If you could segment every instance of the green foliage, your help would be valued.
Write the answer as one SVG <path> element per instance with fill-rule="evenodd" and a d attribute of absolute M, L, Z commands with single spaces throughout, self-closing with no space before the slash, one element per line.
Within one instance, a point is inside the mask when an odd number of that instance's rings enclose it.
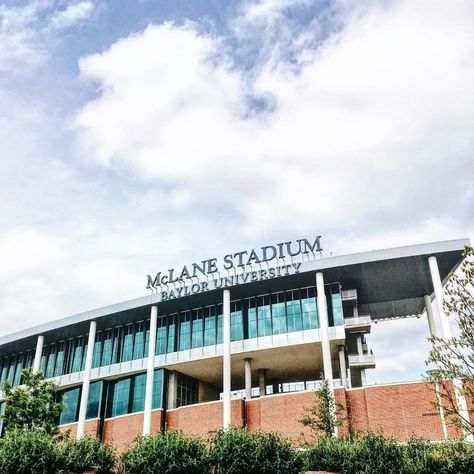
<path fill-rule="evenodd" d="M 322 438 L 313 446 L 308 449 L 305 454 L 304 469 L 309 470 L 324 470 L 346 474 L 376 474 L 380 473 L 421 474 L 465 474 L 474 472 L 474 446 L 461 442 L 432 443 L 419 439 L 413 439 L 405 444 L 400 444 L 390 438 L 385 438 L 381 433 L 369 433 L 354 439 Z"/>
<path fill-rule="evenodd" d="M 22 372 L 23 386 L 13 387 L 9 381 L 5 381 L 3 387 L 5 408 L 3 416 L 6 431 L 15 430 L 27 430 L 38 429 L 50 434 L 56 433 L 58 429 L 57 422 L 63 406 L 62 402 L 56 400 L 57 385 L 51 381 L 46 381 L 42 373 L 24 369 Z"/>
<path fill-rule="evenodd" d="M 178 432 L 172 431 L 168 431 L 163 434 L 145 437 L 138 437 L 134 446 L 123 454 L 122 459 L 125 469 L 130 472 L 145 474 L 198 474 L 207 473 L 210 467 L 208 454 L 205 446 L 203 442 L 197 439 L 188 438 Z"/>
<path fill-rule="evenodd" d="M 98 438 L 86 436 L 79 440 L 67 438 L 57 443 L 57 452 L 62 468 L 71 472 L 80 473 L 93 470 L 98 473 L 108 473 L 114 468 L 116 459 L 114 449 L 111 445 L 101 442 Z"/>
<path fill-rule="evenodd" d="M 242 473 L 253 474 L 263 474 L 270 473 L 278 474 L 295 473 L 299 472 L 301 465 L 301 458 L 297 451 L 292 447 L 288 440 L 284 439 L 273 433 L 266 433 L 262 432 L 250 433 L 241 427 L 225 431 L 221 430 L 216 434 L 211 452 L 211 459 L 217 470 L 217 474 L 238 474 Z"/>
<path fill-rule="evenodd" d="M 354 443 L 349 440 L 342 440 L 338 438 L 330 437 L 323 437 L 318 440 L 317 443 L 310 447 L 305 453 L 304 464 L 305 470 L 316 470 L 346 473 L 350 473 L 354 472 L 355 454 Z"/>
<path fill-rule="evenodd" d="M 336 401 L 330 387 L 328 380 L 324 378 L 321 373 L 321 378 L 323 382 L 321 388 L 315 391 L 315 402 L 309 407 L 305 408 L 305 416 L 298 421 L 305 426 L 309 427 L 314 431 L 316 435 L 322 434 L 328 437 L 333 436 L 336 427 L 341 425 L 343 421 L 340 416 L 344 409 L 342 405 Z"/>
<path fill-rule="evenodd" d="M 52 474 L 60 471 L 60 460 L 56 451 L 53 437 L 41 430 L 17 430 L 10 429 L 0 441 L 0 472 L 3 474 Z"/>

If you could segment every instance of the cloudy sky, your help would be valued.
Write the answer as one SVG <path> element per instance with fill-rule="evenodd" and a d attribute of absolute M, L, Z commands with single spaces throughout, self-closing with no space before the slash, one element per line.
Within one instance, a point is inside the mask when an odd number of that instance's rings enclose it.
<path fill-rule="evenodd" d="M 415 243 L 474 236 L 473 170 L 474 1 L 282 0 L 238 1 L 212 0 L 57 0 L 5 1 L 0 6 L 0 335 L 73 313 L 145 294 L 145 274 L 203 258 L 274 242 L 321 234 L 325 256 Z M 423 368 L 428 328 L 425 319 L 377 324 L 368 340 L 378 358 L 378 368 L 370 374 L 369 381 L 417 379 Z M 406 346 L 403 356 L 391 357 Z"/>

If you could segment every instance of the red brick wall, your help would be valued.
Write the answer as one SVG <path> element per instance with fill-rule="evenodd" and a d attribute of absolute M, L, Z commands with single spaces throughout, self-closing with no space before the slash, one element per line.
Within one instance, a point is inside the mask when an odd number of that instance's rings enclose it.
<path fill-rule="evenodd" d="M 347 391 L 348 398 L 351 402 L 352 415 L 356 420 L 358 429 L 369 429 L 374 430 L 381 429 L 385 435 L 394 437 L 399 440 L 403 441 L 415 436 L 438 440 L 443 438 L 441 421 L 438 411 L 432 403 L 436 403 L 436 397 L 432 385 L 422 382 L 402 384 L 367 387 L 363 389 L 356 389 Z"/>
<path fill-rule="evenodd" d="M 435 440 L 443 439 L 440 416 L 433 402 L 437 401 L 432 385 L 422 382 L 375 386 L 357 389 L 345 390 L 341 388 L 335 390 L 336 399 L 345 407 L 343 417 L 350 413 L 353 429 L 357 431 L 381 429 L 385 435 L 404 441 L 413 436 L 423 437 Z M 298 422 L 305 414 L 305 407 L 310 407 L 314 400 L 314 392 L 297 392 L 288 394 L 277 394 L 251 400 L 232 400 L 232 425 L 237 426 L 246 425 L 250 431 L 262 430 L 276 432 L 291 439 L 295 444 L 311 440 L 313 436 L 310 430 Z M 183 407 L 166 411 L 166 428 L 179 430 L 187 435 L 200 437 L 206 439 L 222 427 L 223 404 L 220 400 Z M 138 434 L 142 434 L 143 422 L 143 413 L 138 413 L 105 420 L 103 431 L 103 440 L 114 443 L 120 451 L 126 448 Z M 152 419 L 152 433 L 161 432 L 163 410 L 153 410 Z M 99 428 L 99 420 L 88 420 L 85 429 L 86 433 L 97 435 Z M 75 436 L 76 424 L 60 427 L 64 430 L 71 429 L 71 436 Z M 453 428 L 449 428 L 450 437 L 459 436 L 459 431 Z M 347 434 L 347 428 L 341 426 L 338 431 L 342 435 Z"/>
<path fill-rule="evenodd" d="M 223 401 L 214 401 L 205 403 L 180 407 L 176 409 L 168 410 L 166 416 L 167 429 L 173 429 L 181 431 L 185 434 L 202 438 L 207 439 L 219 429 L 222 428 L 223 418 Z M 244 400 L 232 400 L 231 405 L 231 421 L 233 426 L 243 426 L 244 420 Z"/>
<path fill-rule="evenodd" d="M 100 423 L 100 419 L 94 419 L 92 420 L 86 420 L 84 428 L 84 434 L 91 436 L 97 436 L 99 432 Z M 59 427 L 61 432 L 65 433 L 69 431 L 69 435 L 71 438 L 75 438 L 77 433 L 77 423 L 72 423 L 74 424 L 63 425 Z"/>
<path fill-rule="evenodd" d="M 143 413 L 137 413 L 104 420 L 103 441 L 113 443 L 119 451 L 122 451 L 131 445 L 136 436 L 142 434 L 143 430 Z M 152 411 L 152 425 L 151 430 L 153 435 L 154 434 L 161 431 L 162 427 L 162 409 L 157 409 Z"/>
<path fill-rule="evenodd" d="M 443 437 L 440 416 L 432 403 L 437 401 L 431 385 L 419 381 L 418 383 L 377 386 L 349 390 L 335 389 L 335 399 L 345 407 L 341 415 L 346 418 L 349 409 L 353 431 L 374 430 L 381 429 L 385 435 L 394 437 L 399 440 L 403 441 L 415 436 L 437 440 Z M 315 395 L 311 392 L 299 392 L 297 393 L 274 395 L 248 401 L 246 405 L 246 419 L 248 429 L 252 431 L 259 430 L 277 432 L 296 443 L 312 440 L 312 432 L 297 421 L 304 416 L 304 408 L 312 405 Z M 339 428 L 340 435 L 348 435 L 347 424 Z M 450 427 L 449 432 L 450 436 L 455 436 L 459 433 Z"/>

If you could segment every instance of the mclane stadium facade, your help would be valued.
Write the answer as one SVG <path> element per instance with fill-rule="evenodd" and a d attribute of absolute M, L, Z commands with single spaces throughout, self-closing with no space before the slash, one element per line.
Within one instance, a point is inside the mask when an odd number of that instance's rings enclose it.
<path fill-rule="evenodd" d="M 21 370 L 30 366 L 58 383 L 65 405 L 58 423 L 78 437 L 91 433 L 122 448 L 137 435 L 154 433 L 167 429 L 177 429 L 191 435 L 206 437 L 221 428 L 232 425 L 281 433 L 297 441 L 308 432 L 298 421 L 314 398 L 313 391 L 325 377 L 345 411 L 353 421 L 352 429 L 382 429 L 385 434 L 404 440 L 415 434 L 435 440 L 460 435 L 444 418 L 443 411 L 436 408 L 436 395 L 431 385 L 423 381 L 367 386 L 366 371 L 376 366 L 376 359 L 365 339 L 375 321 L 426 315 L 431 334 L 450 337 L 448 317 L 442 309 L 443 281 L 461 263 L 463 249 L 469 240 L 446 241 L 321 259 L 320 237 L 276 244 L 211 259 L 147 276 L 148 296 L 89 311 L 0 338 L 0 378 L 21 385 Z M 431 302 L 435 298 L 438 318 L 436 323 Z M 461 408 L 467 409 L 464 398 L 458 397 Z"/>

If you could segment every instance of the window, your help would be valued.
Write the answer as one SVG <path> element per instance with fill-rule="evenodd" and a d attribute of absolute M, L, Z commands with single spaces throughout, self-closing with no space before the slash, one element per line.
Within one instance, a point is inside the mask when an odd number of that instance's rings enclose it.
<path fill-rule="evenodd" d="M 50 378 L 53 376 L 54 372 L 55 359 L 56 355 L 55 350 L 56 348 L 54 344 L 48 347 L 48 353 L 49 353 L 46 359 L 45 379 L 46 378 Z"/>
<path fill-rule="evenodd" d="M 132 377 L 132 389 L 131 408 L 130 412 L 136 412 L 145 410 L 144 409 L 145 395 L 146 385 L 146 374 L 140 374 Z"/>
<path fill-rule="evenodd" d="M 334 293 L 331 295 L 332 303 L 332 309 L 334 325 L 336 326 L 344 324 L 344 320 L 343 309 L 341 294 L 339 291 L 338 293 Z"/>
<path fill-rule="evenodd" d="M 105 330 L 104 337 L 102 353 L 102 361 L 101 365 L 104 366 L 111 365 L 112 361 L 113 339 L 113 330 L 110 329 L 106 331 Z"/>
<path fill-rule="evenodd" d="M 21 371 L 23 367 L 23 364 L 24 354 L 19 354 L 17 357 L 17 361 L 15 374 L 14 378 L 13 383 L 14 386 L 19 385 L 22 376 Z"/>
<path fill-rule="evenodd" d="M 167 333 L 166 321 L 167 317 L 161 317 L 163 318 L 159 318 L 158 323 L 157 334 L 156 349 L 155 354 L 157 355 L 166 353 Z"/>
<path fill-rule="evenodd" d="M 143 411 L 144 409 L 146 386 L 146 373 L 128 377 L 115 381 L 111 382 L 107 404 L 107 417 L 113 417 L 136 412 Z M 164 369 L 158 369 L 154 371 L 152 408 L 160 408 L 163 404 L 163 395 L 164 373 Z M 94 400 L 97 400 L 93 406 L 93 413 L 98 413 L 100 408 L 100 391 L 98 387 Z"/>
<path fill-rule="evenodd" d="M 167 352 L 175 352 L 176 350 L 176 327 L 177 315 L 173 315 L 169 317 L 168 335 L 168 339 Z"/>
<path fill-rule="evenodd" d="M 95 368 L 100 366 L 101 364 L 102 337 L 103 334 L 100 331 L 96 336 L 96 340 L 94 344 L 93 358 L 92 367 Z"/>
<path fill-rule="evenodd" d="M 248 336 L 249 338 L 253 338 L 257 337 L 257 320 L 256 299 L 254 298 L 249 298 L 251 299 L 247 300 L 248 304 Z"/>
<path fill-rule="evenodd" d="M 231 303 L 230 307 L 231 311 L 230 320 L 231 326 L 231 341 L 243 340 L 243 322 L 241 305 L 241 301 L 235 301 Z"/>
<path fill-rule="evenodd" d="M 58 349 L 54 371 L 54 376 L 58 376 L 63 375 L 64 370 L 65 348 L 65 342 L 61 342 L 59 345 Z"/>
<path fill-rule="evenodd" d="M 122 332 L 123 338 L 122 346 L 121 361 L 123 362 L 132 360 L 133 348 L 133 325 L 128 325 L 124 327 Z"/>
<path fill-rule="evenodd" d="M 295 290 L 291 291 L 286 291 L 286 304 L 288 327 L 288 332 L 302 331 L 303 327 L 302 320 L 301 303 L 299 294 L 299 290 Z"/>
<path fill-rule="evenodd" d="M 207 346 L 216 344 L 216 323 L 215 306 L 209 306 L 204 309 L 204 346 Z"/>
<path fill-rule="evenodd" d="M 82 362 L 83 343 L 83 339 L 84 338 L 80 337 L 74 340 L 73 353 L 71 367 L 71 373 L 78 372 L 81 370 Z"/>
<path fill-rule="evenodd" d="M 286 313 L 284 293 L 279 293 L 271 295 L 272 305 L 272 310 L 273 330 L 273 334 L 282 334 L 288 332 L 287 327 Z"/>
<path fill-rule="evenodd" d="M 190 348 L 191 325 L 190 316 L 190 311 L 185 312 L 180 314 L 180 321 L 179 344 L 179 350 L 185 350 Z"/>
<path fill-rule="evenodd" d="M 315 293 L 315 288 L 308 288 L 300 290 L 302 311 L 303 325 L 303 329 L 313 329 L 319 327 L 319 323 L 317 311 L 317 307 Z"/>
<path fill-rule="evenodd" d="M 222 342 L 223 332 L 222 334 L 223 326 L 223 320 L 222 311 L 223 309 L 222 304 L 218 304 L 217 307 L 217 344 L 221 344 Z"/>
<path fill-rule="evenodd" d="M 88 401 L 86 415 L 86 419 L 92 419 L 100 417 L 100 409 L 102 393 L 103 381 L 97 381 L 90 384 Z"/>
<path fill-rule="evenodd" d="M 198 387 L 198 381 L 193 378 L 180 373 L 177 373 L 177 407 L 193 404 L 197 403 Z"/>
<path fill-rule="evenodd" d="M 77 422 L 78 416 L 80 394 L 81 390 L 80 387 L 67 390 L 62 393 L 64 406 L 60 416 L 59 425 L 65 424 Z"/>
<path fill-rule="evenodd" d="M 267 336 L 272 335 L 272 325 L 270 303 L 270 299 L 269 294 L 265 296 L 261 296 L 257 298 L 257 306 L 258 328 L 258 337 Z"/>
<path fill-rule="evenodd" d="M 110 415 L 108 416 L 114 417 L 128 413 L 129 408 L 130 388 L 131 382 L 131 378 L 130 377 L 123 379 L 119 380 L 113 383 L 111 394 Z"/>
<path fill-rule="evenodd" d="M 202 309 L 192 310 L 192 340 L 191 342 L 192 348 L 202 347 L 203 343 L 203 320 Z"/>
<path fill-rule="evenodd" d="M 144 323 L 140 322 L 135 324 L 135 334 L 134 338 L 133 357 L 134 360 L 143 358 L 147 356 L 147 353 L 144 354 L 145 338 L 144 327 Z"/>
<path fill-rule="evenodd" d="M 163 391 L 164 381 L 164 369 L 158 369 L 154 371 L 153 393 L 152 404 L 152 409 L 158 408 L 162 408 L 163 404 L 163 397 L 164 389 Z"/>

